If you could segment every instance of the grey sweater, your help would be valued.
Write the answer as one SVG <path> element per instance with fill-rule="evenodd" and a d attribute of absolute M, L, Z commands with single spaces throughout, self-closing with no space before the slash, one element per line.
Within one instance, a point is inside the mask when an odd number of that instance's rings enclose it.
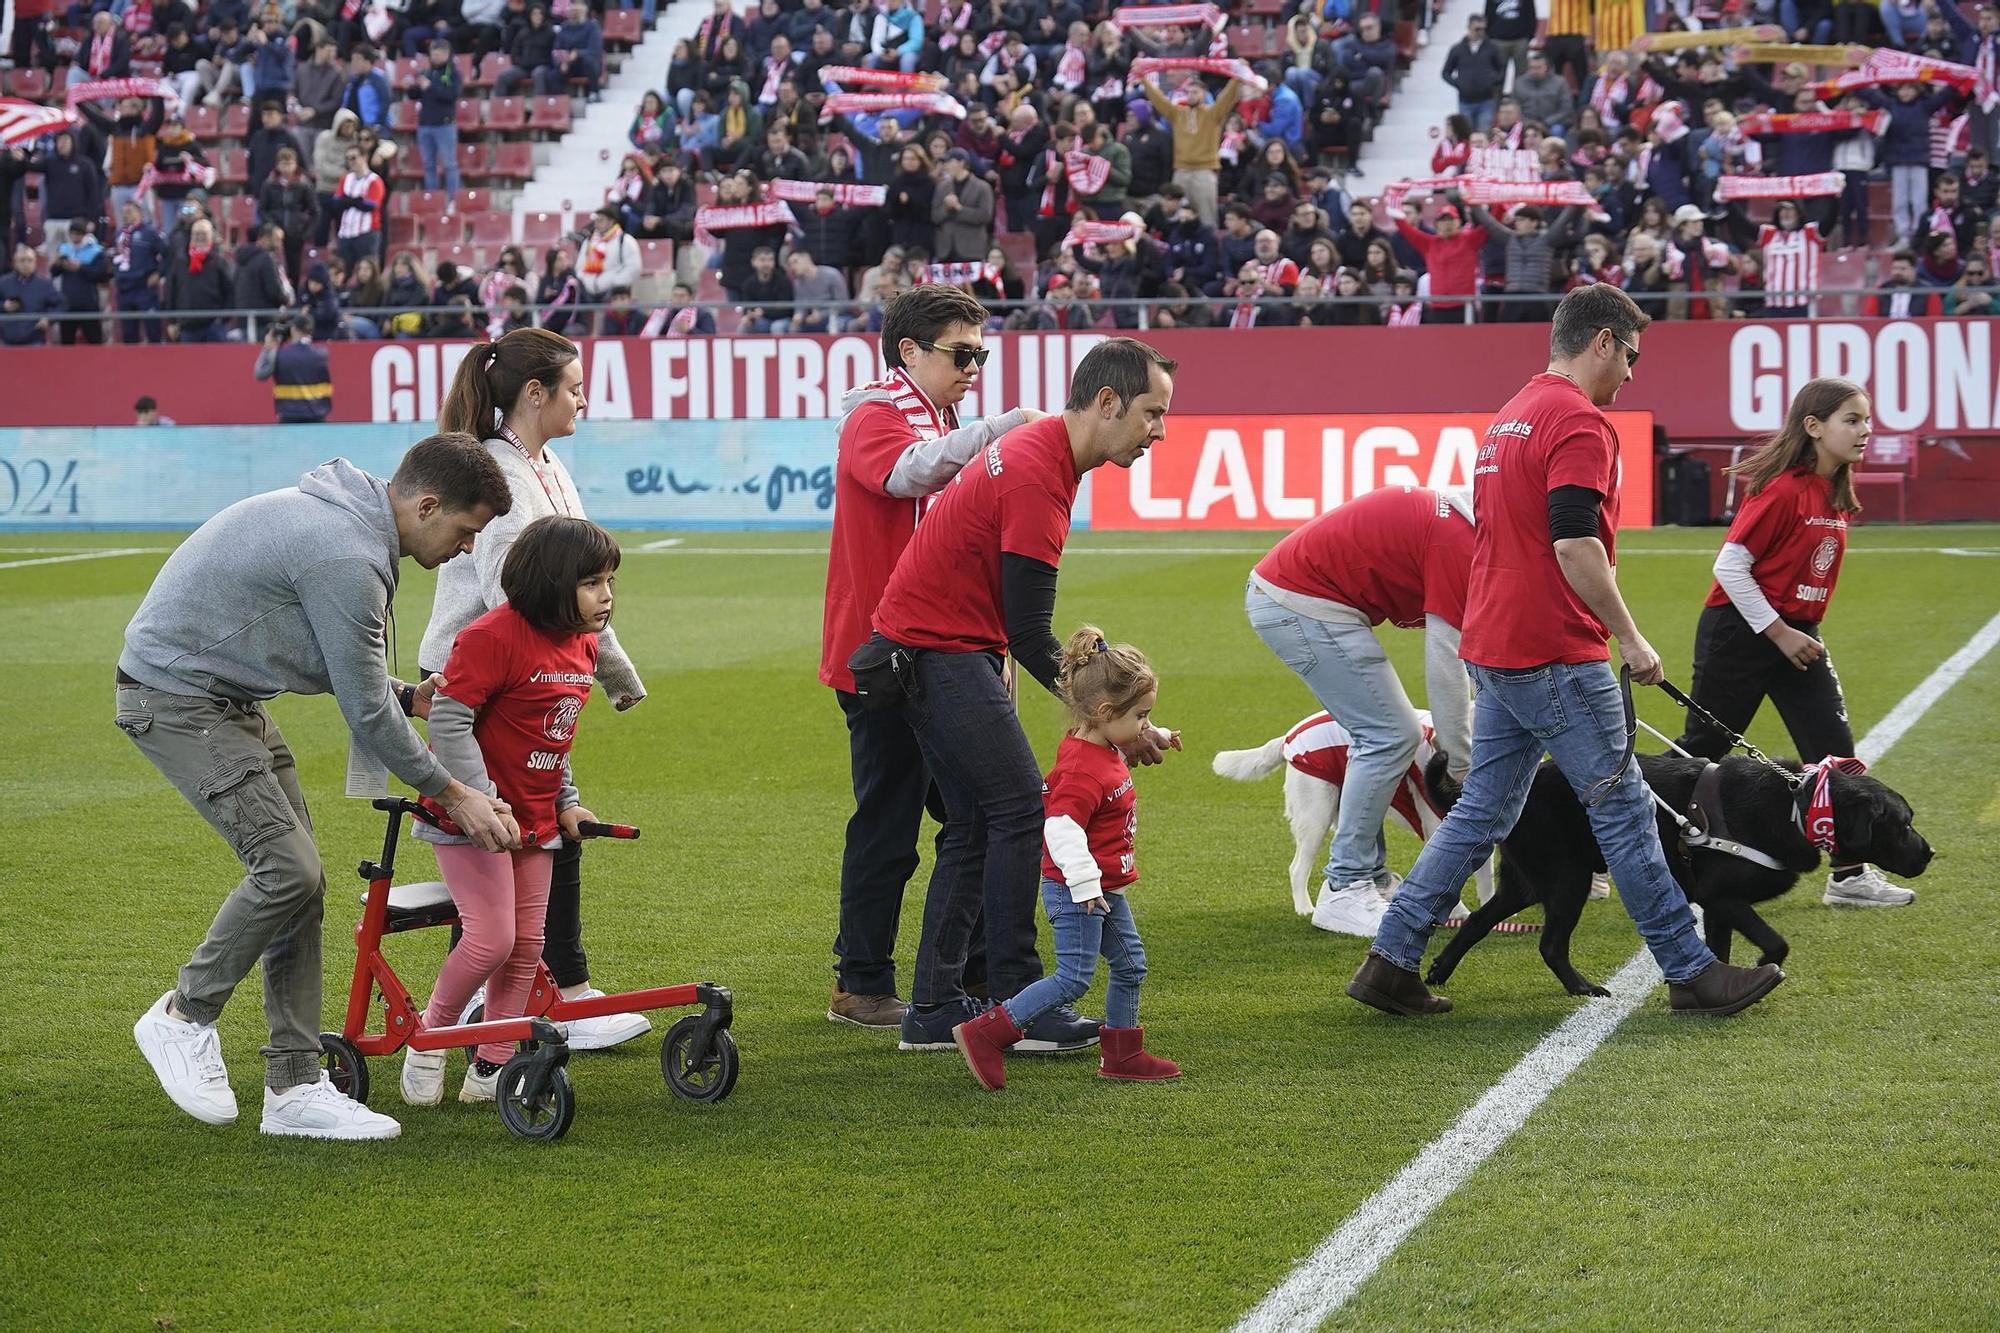
<path fill-rule="evenodd" d="M 572 480 L 552 448 L 544 450 L 548 461 L 539 470 L 506 440 L 491 438 L 483 442 L 507 477 L 512 499 L 510 513 L 494 519 L 477 537 L 471 552 L 454 558 L 438 569 L 433 610 L 419 650 L 420 665 L 426 670 L 442 671 L 457 634 L 475 619 L 506 602 L 499 580 L 506 553 L 525 526 L 539 518 L 560 513 L 579 518 L 586 516 Z M 599 634 L 598 680 L 611 700 L 645 698 L 645 687 L 610 627 Z"/>
<path fill-rule="evenodd" d="M 127 627 L 119 668 L 135 680 L 166 693 L 209 695 L 242 702 L 270 699 L 281 693 L 334 695 L 356 741 L 409 786 L 431 797 L 443 792 L 451 777 L 405 717 L 393 693 L 385 659 L 387 614 L 399 577 L 400 544 L 385 482 L 338 458 L 305 474 L 299 485 L 236 502 L 206 522 L 171 554 Z"/>

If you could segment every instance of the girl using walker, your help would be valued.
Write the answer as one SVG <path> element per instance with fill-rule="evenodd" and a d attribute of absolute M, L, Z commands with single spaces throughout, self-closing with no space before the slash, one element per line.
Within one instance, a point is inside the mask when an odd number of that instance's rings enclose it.
<path fill-rule="evenodd" d="M 1146 971 L 1144 951 L 1125 893 L 1138 879 L 1135 856 L 1136 798 L 1132 777 L 1121 751 L 1147 733 L 1178 750 L 1180 735 L 1154 728 L 1150 719 L 1157 700 L 1157 677 L 1142 654 L 1130 645 L 1109 646 L 1095 625 L 1078 629 L 1064 646 L 1058 681 L 1073 722 L 1044 785 L 1045 819 L 1042 895 L 1056 941 L 1058 970 L 953 1030 L 953 1038 L 978 1082 L 990 1091 L 1005 1084 L 1004 1053 L 1043 1012 L 1079 999 L 1089 988 L 1100 953 L 1111 965 L 1105 1020 L 1100 1029 L 1100 1077 L 1147 1082 L 1179 1077 L 1179 1065 L 1145 1051 L 1138 1019 L 1139 988 Z"/>
<path fill-rule="evenodd" d="M 1737 513 L 1713 567 L 1715 580 L 1698 623 L 1690 697 L 1721 724 L 1721 728 L 1689 710 L 1680 746 L 1691 754 L 1719 761 L 1732 747 L 1724 728 L 1743 734 L 1767 696 L 1779 712 L 1802 761 L 1812 763 L 1831 755 L 1852 755 L 1854 740 L 1841 687 L 1820 631 L 1843 561 L 1849 517 L 1861 511 L 1852 485 L 1851 469 L 1863 457 L 1871 432 L 1871 400 L 1858 385 L 1835 377 L 1806 383 L 1792 402 L 1784 428 L 1730 471 L 1745 479 L 1748 497 Z M 1911 904 L 1915 895 L 1863 863 L 1832 866 L 1822 901 L 1829 906 L 1887 907 Z"/>
<path fill-rule="evenodd" d="M 599 635 L 609 624 L 621 551 L 609 532 L 584 519 L 550 515 L 525 527 L 509 549 L 499 577 L 505 602 L 468 624 L 454 640 L 429 720 L 432 749 L 461 782 L 506 801 L 521 831 L 520 849 L 487 854 L 445 826 L 441 831 L 419 822 L 413 836 L 434 843 L 440 870 L 463 924 L 464 936 L 448 957 L 422 1019 L 427 1027 L 457 1023 L 476 987 L 486 986 L 485 1019 L 520 1018 L 541 954 L 555 848 L 596 816 L 582 806 L 571 780 L 569 757 L 579 717 L 595 679 Z M 412 1105 L 436 1105 L 442 1098 L 446 1052 L 408 1049 L 401 1076 L 401 1096 Z M 465 1103 L 494 1101 L 500 1069 L 513 1053 L 510 1042 L 480 1045 L 458 1096 Z"/>

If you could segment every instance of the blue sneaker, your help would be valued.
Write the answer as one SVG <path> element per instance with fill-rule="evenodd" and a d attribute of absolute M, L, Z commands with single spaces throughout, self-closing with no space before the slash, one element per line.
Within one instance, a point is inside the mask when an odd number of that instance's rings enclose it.
<path fill-rule="evenodd" d="M 1044 1013 L 1025 1028 L 1023 1037 L 1009 1049 L 1014 1054 L 1069 1054 L 1098 1046 L 1100 1020 L 1081 1017 L 1072 1005 L 1061 1005 Z"/>
<path fill-rule="evenodd" d="M 945 1003 L 927 1012 L 922 1012 L 914 1003 L 909 1005 L 901 1021 L 898 1049 L 904 1051 L 957 1051 L 952 1029 L 974 1018 L 993 1006 L 991 1001 L 963 998 L 957 1001 Z"/>

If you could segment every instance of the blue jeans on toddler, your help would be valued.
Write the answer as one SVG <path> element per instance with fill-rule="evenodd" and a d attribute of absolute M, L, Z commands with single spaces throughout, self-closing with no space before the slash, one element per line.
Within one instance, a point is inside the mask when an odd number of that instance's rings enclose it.
<path fill-rule="evenodd" d="M 1041 886 L 1045 909 L 1051 924 L 1057 957 L 1056 975 L 1041 978 L 1002 1004 L 1017 1028 L 1025 1029 L 1040 1015 L 1061 1005 L 1074 1003 L 1088 991 L 1093 979 L 1096 961 L 1100 954 L 1111 963 L 1103 1026 L 1119 1030 L 1138 1027 L 1139 988 L 1146 972 L 1145 954 L 1125 893 L 1105 892 L 1108 914 L 1092 914 L 1071 899 L 1069 887 L 1053 879 L 1044 879 Z"/>
<path fill-rule="evenodd" d="M 1659 838 L 1652 799 L 1635 759 L 1624 757 L 1627 739 L 1618 681 L 1605 661 L 1505 670 L 1467 664 L 1475 684 L 1472 765 L 1459 800 L 1429 840 L 1383 918 L 1371 951 L 1404 970 L 1419 971 L 1433 922 L 1445 912 L 1466 880 L 1516 824 L 1546 750 L 1586 808 L 1592 829 L 1623 902 L 1669 982 L 1687 982 L 1717 960 L 1698 935 L 1688 902 L 1671 874 Z"/>

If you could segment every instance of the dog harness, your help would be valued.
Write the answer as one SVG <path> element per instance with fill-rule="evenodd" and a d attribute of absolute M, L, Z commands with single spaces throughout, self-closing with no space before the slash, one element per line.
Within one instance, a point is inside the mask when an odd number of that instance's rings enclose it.
<path fill-rule="evenodd" d="M 1685 817 L 1670 807 L 1655 794 L 1655 802 L 1674 818 L 1680 830 L 1680 841 L 1689 850 L 1700 848 L 1745 860 L 1768 869 L 1783 871 L 1788 869 L 1767 854 L 1732 837 L 1726 819 L 1720 793 L 1721 765 L 1710 762 L 1698 777 L 1691 796 L 1689 811 Z"/>

